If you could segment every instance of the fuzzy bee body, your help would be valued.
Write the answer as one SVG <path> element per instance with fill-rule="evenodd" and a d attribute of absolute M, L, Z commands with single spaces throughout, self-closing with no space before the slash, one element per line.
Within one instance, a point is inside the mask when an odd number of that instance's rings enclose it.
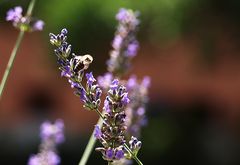
<path fill-rule="evenodd" d="M 82 56 L 73 54 L 74 57 L 70 60 L 70 64 L 71 68 L 74 72 L 78 72 L 82 70 L 86 70 L 92 62 L 93 60 L 92 56 L 87 54 L 88 55 L 84 55 Z"/>

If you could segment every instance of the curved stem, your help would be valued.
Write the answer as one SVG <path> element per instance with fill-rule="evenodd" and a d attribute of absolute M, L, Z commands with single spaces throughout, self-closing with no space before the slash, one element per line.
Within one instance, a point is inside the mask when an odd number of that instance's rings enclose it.
<path fill-rule="evenodd" d="M 22 40 L 25 32 L 24 30 L 20 30 L 19 34 L 14 47 L 12 51 L 6 68 L 0 85 L 0 100 L 1 100 L 4 88 L 6 83 L 12 67 L 18 50 L 20 46 Z M 29 16 L 31 15 L 35 4 L 36 0 L 31 0 L 31 1 L 28 7 L 27 14 Z"/>
<path fill-rule="evenodd" d="M 143 164 L 138 158 L 131 150 L 125 142 L 124 145 L 124 146 L 127 151 L 131 154 L 134 159 L 138 164 L 139 165 L 143 165 Z"/>
<path fill-rule="evenodd" d="M 91 153 L 96 142 L 96 138 L 94 136 L 94 131 L 93 131 L 88 143 L 86 147 L 82 157 L 79 163 L 79 165 L 86 165 L 88 159 Z M 101 128 L 103 121 L 101 117 L 98 119 L 97 126 L 98 124 L 100 128 Z M 102 115 L 101 112 L 100 114 Z"/>

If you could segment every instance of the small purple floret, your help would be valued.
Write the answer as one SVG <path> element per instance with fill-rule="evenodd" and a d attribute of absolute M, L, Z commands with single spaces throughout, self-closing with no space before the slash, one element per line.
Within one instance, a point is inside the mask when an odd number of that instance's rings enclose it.
<path fill-rule="evenodd" d="M 128 80 L 127 85 L 126 85 L 128 90 L 132 90 L 133 88 L 137 86 L 137 79 L 135 75 L 131 76 Z"/>
<path fill-rule="evenodd" d="M 145 87 L 145 88 L 149 88 L 151 81 L 150 77 L 146 76 L 145 76 L 142 81 L 141 85 Z"/>
<path fill-rule="evenodd" d="M 104 110 L 108 113 L 110 113 L 109 101 L 106 99 L 105 98 L 104 105 Z"/>
<path fill-rule="evenodd" d="M 113 77 L 114 76 L 110 73 L 106 73 L 105 75 L 101 76 L 100 76 L 96 79 L 98 79 L 98 82 L 99 86 L 105 89 L 109 88 L 110 85 L 112 81 Z"/>
<path fill-rule="evenodd" d="M 115 154 L 116 159 L 120 159 L 124 157 L 124 154 L 123 150 L 117 150 L 116 155 Z"/>
<path fill-rule="evenodd" d="M 119 21 L 125 21 L 127 18 L 127 10 L 123 8 L 121 8 L 118 13 L 117 12 L 116 19 Z"/>
<path fill-rule="evenodd" d="M 34 155 L 30 156 L 28 163 L 28 165 L 39 165 L 41 163 L 39 157 L 37 155 Z"/>
<path fill-rule="evenodd" d="M 130 99 L 128 97 L 128 93 L 125 93 L 122 99 L 123 100 L 121 100 L 123 105 L 127 105 L 130 101 Z"/>
<path fill-rule="evenodd" d="M 139 45 L 138 42 L 134 42 L 130 44 L 129 43 L 127 50 L 126 56 L 132 57 L 136 56 Z"/>
<path fill-rule="evenodd" d="M 33 26 L 33 30 L 39 31 L 43 30 L 43 28 L 45 24 L 42 20 L 39 20 L 35 22 Z"/>
<path fill-rule="evenodd" d="M 18 6 L 13 9 L 10 9 L 7 13 L 6 20 L 9 21 L 17 22 L 21 19 L 22 15 L 22 7 Z"/>
<path fill-rule="evenodd" d="M 108 159 L 112 159 L 114 157 L 114 153 L 113 149 L 110 148 L 106 150 L 106 156 Z"/>
<path fill-rule="evenodd" d="M 86 73 L 87 83 L 88 84 L 91 86 L 93 83 L 93 82 L 97 81 L 96 80 L 93 76 L 92 72 L 88 73 Z"/>
<path fill-rule="evenodd" d="M 47 165 L 58 165 L 60 163 L 60 159 L 58 155 L 55 153 L 51 151 L 49 153 L 48 151 L 47 158 L 49 164 Z"/>
<path fill-rule="evenodd" d="M 86 102 L 87 98 L 85 89 L 83 88 L 78 89 L 80 90 L 80 97 L 81 101 Z"/>
<path fill-rule="evenodd" d="M 94 133 L 94 137 L 97 139 L 100 139 L 102 135 L 102 133 L 100 128 L 97 124 L 95 127 Z"/>
<path fill-rule="evenodd" d="M 123 39 L 120 35 L 119 35 L 115 36 L 115 37 L 113 41 L 112 45 L 114 49 L 120 49 Z"/>
<path fill-rule="evenodd" d="M 111 90 L 116 90 L 117 89 L 119 84 L 119 80 L 118 79 L 114 79 L 111 84 L 110 87 Z"/>

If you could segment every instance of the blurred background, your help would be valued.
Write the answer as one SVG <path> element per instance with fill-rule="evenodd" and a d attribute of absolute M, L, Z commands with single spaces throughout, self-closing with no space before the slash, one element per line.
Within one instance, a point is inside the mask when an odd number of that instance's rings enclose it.
<path fill-rule="evenodd" d="M 77 1 L 71 0 L 38 0 L 32 15 L 43 20 L 46 24 L 43 32 L 29 33 L 25 35 L 17 56 L 0 104 L 0 164 L 23 165 L 27 163 L 30 154 L 37 153 L 40 142 L 39 133 L 39 125 L 46 120 L 54 121 L 58 118 L 62 118 L 65 123 L 66 142 L 59 147 L 59 151 L 63 165 L 73 165 L 78 163 L 97 118 L 95 113 L 83 110 L 81 101 L 74 96 L 71 88 L 65 78 L 61 78 L 57 68 L 56 59 L 49 41 L 48 32 L 59 33 L 62 28 L 67 28 L 69 32 L 68 40 L 77 54 L 91 54 L 94 58 L 94 62 L 89 69 L 97 76 L 106 72 L 106 64 L 117 23 L 115 15 L 121 7 L 131 8 L 140 11 L 141 22 L 138 37 L 141 47 L 139 53 L 133 61 L 133 66 L 129 74 L 135 74 L 140 78 L 148 74 L 151 78 L 152 84 L 149 92 L 150 102 L 147 109 L 148 125 L 143 129 L 142 136 L 143 145 L 139 157 L 146 164 L 160 164 L 164 165 L 173 164 L 198 165 L 240 165 L 240 43 L 240 0 L 144 0 L 140 1 L 130 0 L 81 0 Z M 0 78 L 2 76 L 11 52 L 16 40 L 18 32 L 11 24 L 5 21 L 6 11 L 10 8 L 19 5 L 26 9 L 30 0 L 0 0 Z M 101 154 L 94 152 L 91 156 L 88 164 L 106 164 L 101 158 Z"/>

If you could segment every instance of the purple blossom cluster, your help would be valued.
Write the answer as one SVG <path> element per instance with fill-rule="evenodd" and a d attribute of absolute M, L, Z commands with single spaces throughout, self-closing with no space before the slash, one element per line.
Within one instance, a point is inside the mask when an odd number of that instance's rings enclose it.
<path fill-rule="evenodd" d="M 93 60 L 92 56 L 88 55 L 84 55 L 82 56 L 71 53 L 71 45 L 67 43 L 67 31 L 66 29 L 62 29 L 60 34 L 55 35 L 51 33 L 49 34 L 50 36 L 50 43 L 57 47 L 54 51 L 58 59 L 59 69 L 61 70 L 61 74 L 62 76 L 67 78 L 71 86 L 71 87 L 75 89 L 75 94 L 80 97 L 80 100 L 84 102 L 84 107 L 91 110 L 97 110 L 100 105 L 100 99 L 102 92 L 102 91 L 97 84 L 94 84 L 96 80 L 93 75 L 92 72 L 84 74 L 84 72 L 89 66 L 92 62 Z M 85 87 L 83 87 L 82 82 L 84 76 L 85 74 L 86 78 L 87 82 Z"/>
<path fill-rule="evenodd" d="M 135 56 L 136 56 L 139 45 L 138 41 L 136 39 L 135 34 L 137 30 L 138 24 L 139 26 L 139 21 L 137 18 L 139 14 L 138 12 L 134 12 L 131 10 L 122 8 L 122 10 L 121 8 L 116 16 L 116 18 L 119 23 L 115 36 L 112 43 L 113 50 L 110 53 L 110 58 L 107 62 L 108 67 L 108 71 L 111 72 L 116 75 L 121 75 L 123 74 L 129 69 L 130 65 L 130 60 Z"/>
<path fill-rule="evenodd" d="M 97 124 L 95 127 L 95 131 L 94 136 L 102 143 L 103 147 L 99 147 L 95 149 L 102 152 L 104 159 L 110 162 L 124 158 L 125 150 L 124 146 L 123 145 L 125 142 L 125 130 L 126 132 L 125 119 L 126 115 L 125 114 L 125 108 L 129 102 L 128 94 L 125 87 L 119 84 L 119 81 L 116 79 L 114 79 L 111 84 L 106 98 L 104 102 L 104 107 L 103 107 L 105 114 L 104 113 L 103 126 L 100 128 Z"/>
<path fill-rule="evenodd" d="M 141 132 L 141 127 L 146 125 L 147 121 L 146 117 L 145 112 L 146 105 L 148 101 L 148 89 L 150 85 L 150 79 L 148 76 L 144 77 L 142 81 L 140 83 L 137 79 L 135 75 L 132 75 L 128 80 L 126 84 L 127 88 L 129 92 L 129 97 L 131 100 L 130 104 L 126 107 L 126 112 L 127 118 L 126 116 L 127 133 L 129 138 L 132 136 L 139 137 Z"/>
<path fill-rule="evenodd" d="M 60 157 L 57 155 L 56 150 L 56 146 L 64 141 L 64 124 L 62 120 L 58 119 L 59 120 L 56 120 L 54 124 L 51 123 L 47 121 L 42 124 L 40 128 L 40 136 L 42 141 L 40 147 L 40 151 L 38 154 L 32 155 L 30 157 L 28 163 L 28 165 L 58 165 L 60 162 Z"/>
<path fill-rule="evenodd" d="M 41 20 L 40 20 L 33 18 L 32 17 L 27 15 L 25 16 L 22 15 L 23 10 L 22 7 L 18 6 L 14 7 L 16 8 L 11 9 L 7 12 L 6 19 L 7 21 L 11 21 L 15 27 L 19 28 L 24 31 L 39 31 L 43 30 L 44 24 L 45 23 Z"/>

